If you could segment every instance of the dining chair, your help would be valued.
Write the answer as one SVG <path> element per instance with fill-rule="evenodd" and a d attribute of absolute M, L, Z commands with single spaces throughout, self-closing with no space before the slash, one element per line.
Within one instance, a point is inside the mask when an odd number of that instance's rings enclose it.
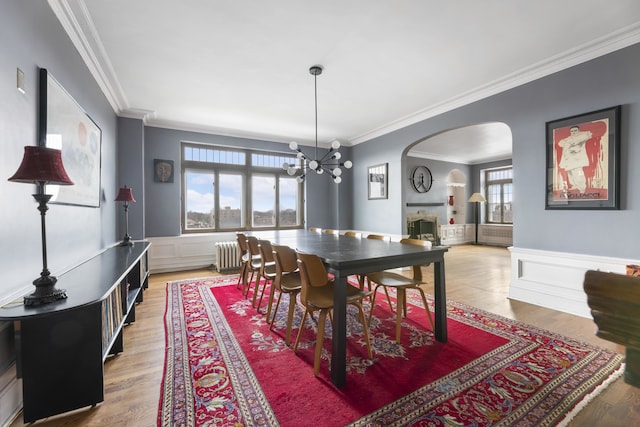
<path fill-rule="evenodd" d="M 349 237 L 360 238 L 362 235 L 362 233 L 354 231 L 347 231 L 343 234 L 347 237 Z"/>
<path fill-rule="evenodd" d="M 375 283 L 372 299 L 371 308 L 369 315 L 369 323 L 375 306 L 375 300 L 378 288 L 382 285 L 386 292 L 386 288 L 395 288 L 397 292 L 396 299 L 396 341 L 399 345 L 401 341 L 401 333 L 402 313 L 406 318 L 407 314 L 406 290 L 411 289 L 419 290 L 432 330 L 434 330 L 434 323 L 430 312 L 425 294 L 421 286 L 427 283 L 423 279 L 421 265 L 413 265 L 413 277 L 411 278 L 398 273 L 386 270 L 366 274 L 369 283 Z M 410 245 L 421 246 L 428 247 L 430 242 L 424 240 L 414 239 L 402 239 L 399 243 Z M 387 299 L 389 297 L 387 292 Z M 390 299 L 389 304 L 391 305 Z"/>
<path fill-rule="evenodd" d="M 369 239 L 381 240 L 386 241 L 390 241 L 390 236 L 381 235 L 377 234 L 368 234 L 367 237 Z"/>
<path fill-rule="evenodd" d="M 297 258 L 295 250 L 286 245 L 272 245 L 273 254 L 276 270 L 276 275 L 271 287 L 269 298 L 267 313 L 267 322 L 270 323 L 270 330 L 273 330 L 277 313 L 283 294 L 289 294 L 289 304 L 286 327 L 285 340 L 285 345 L 290 346 L 290 338 L 297 297 L 301 290 L 301 284 L 300 275 L 297 263 Z M 278 290 L 278 296 L 273 313 L 273 317 L 269 321 L 275 290 Z"/>
<path fill-rule="evenodd" d="M 240 273 L 236 287 L 242 289 L 242 293 L 244 293 L 244 289 L 246 285 L 246 275 L 248 271 L 249 254 L 248 251 L 247 238 L 245 234 L 241 233 L 236 233 L 236 237 L 239 249 L 240 257 L 241 268 Z M 240 284 L 242 287 L 240 288 Z"/>
<path fill-rule="evenodd" d="M 260 271 L 262 263 L 261 258 L 259 245 L 257 237 L 253 236 L 247 236 L 247 245 L 249 256 L 249 261 L 247 265 L 247 272 L 249 276 L 248 280 L 246 281 L 247 285 L 243 293 L 243 294 L 247 299 L 254 277 L 256 282 L 255 289 L 257 290 L 260 280 Z M 254 289 L 254 302 L 255 300 L 255 291 Z"/>
<path fill-rule="evenodd" d="M 309 230 L 311 232 L 315 232 L 319 233 L 323 230 L 321 228 L 317 227 L 310 227 Z"/>
<path fill-rule="evenodd" d="M 366 274 L 362 275 L 358 275 L 357 277 L 360 289 L 364 289 L 365 285 L 367 286 L 369 291 L 372 291 L 371 283 Z M 390 240 L 390 236 L 381 235 L 377 234 L 368 234 L 366 238 L 369 239 L 386 241 L 389 242 Z M 383 288 L 390 308 L 393 311 L 392 305 L 390 297 L 386 288 Z M 372 298 L 372 304 L 373 300 Z M 373 303 L 372 307 L 373 308 Z"/>
<path fill-rule="evenodd" d="M 273 257 L 273 252 L 270 240 L 258 239 L 258 244 L 260 255 L 261 264 L 260 266 L 259 277 L 264 279 L 260 296 L 256 309 L 259 311 L 267 284 L 270 283 L 273 287 L 273 280 L 275 279 L 276 275 L 275 263 Z M 260 280 L 257 279 L 252 304 L 255 308 L 256 298 Z"/>
<path fill-rule="evenodd" d="M 301 286 L 300 299 L 305 309 L 294 346 L 294 352 L 297 351 L 307 315 L 319 310 L 314 361 L 314 376 L 318 376 L 319 370 L 321 353 L 323 345 L 326 317 L 333 308 L 334 281 L 329 279 L 326 269 L 321 258 L 314 254 L 307 254 L 296 251 L 298 268 L 300 272 Z M 372 359 L 372 354 L 367 323 L 362 306 L 363 299 L 371 294 L 370 292 L 361 290 L 347 283 L 346 288 L 346 302 L 357 307 L 365 336 L 369 358 Z"/>
<path fill-rule="evenodd" d="M 325 229 L 321 232 L 325 234 L 338 235 L 339 233 L 339 231 L 338 230 L 330 229 Z"/>

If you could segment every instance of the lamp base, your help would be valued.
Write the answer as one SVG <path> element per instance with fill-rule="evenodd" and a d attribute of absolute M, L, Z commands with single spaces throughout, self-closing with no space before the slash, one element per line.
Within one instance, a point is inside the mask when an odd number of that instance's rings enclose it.
<path fill-rule="evenodd" d="M 37 279 L 32 283 L 36 286 L 36 290 L 31 294 L 24 297 L 24 306 L 38 306 L 50 303 L 58 300 L 67 298 L 66 290 L 62 289 L 58 289 L 54 286 L 58 279 L 53 276 L 46 275 Z"/>
<path fill-rule="evenodd" d="M 134 244 L 129 235 L 125 235 L 122 242 L 120 242 L 119 246 L 133 246 L 133 244 Z"/>

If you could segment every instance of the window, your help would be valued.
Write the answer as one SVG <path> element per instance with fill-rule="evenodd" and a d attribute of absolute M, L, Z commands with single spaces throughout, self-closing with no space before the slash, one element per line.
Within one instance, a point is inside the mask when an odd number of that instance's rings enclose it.
<path fill-rule="evenodd" d="M 299 228 L 303 225 L 302 207 L 303 195 L 303 185 L 296 181 L 296 175 L 290 176 L 282 168 L 283 163 L 296 164 L 300 170 L 300 161 L 294 156 L 276 153 L 183 143 L 182 148 L 183 197 L 182 214 L 182 231 L 186 233 L 260 229 Z"/>
<path fill-rule="evenodd" d="M 513 198 L 512 167 L 501 168 L 488 170 L 485 171 L 485 192 L 487 200 L 486 207 L 486 215 L 487 223 L 509 224 L 513 224 Z"/>

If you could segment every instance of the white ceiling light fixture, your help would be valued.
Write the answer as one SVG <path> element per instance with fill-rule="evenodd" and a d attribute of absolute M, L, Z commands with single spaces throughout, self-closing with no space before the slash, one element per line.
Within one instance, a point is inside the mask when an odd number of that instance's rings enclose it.
<path fill-rule="evenodd" d="M 353 166 L 352 162 L 348 160 L 340 163 L 341 153 L 337 151 L 340 147 L 339 141 L 335 140 L 331 143 L 331 147 L 327 153 L 322 157 L 318 159 L 318 125 L 317 102 L 317 76 L 321 74 L 323 70 L 322 66 L 318 65 L 314 65 L 309 70 L 310 74 L 314 76 L 315 102 L 315 152 L 313 158 L 303 153 L 297 142 L 293 141 L 289 144 L 289 148 L 297 152 L 297 157 L 302 163 L 302 174 L 296 178 L 299 183 L 303 182 L 306 176 L 309 171 L 314 171 L 318 174 L 322 174 L 326 171 L 332 178 L 337 185 L 342 181 L 342 166 L 349 169 Z M 296 166 L 284 162 L 283 169 L 287 170 L 287 173 L 292 176 L 296 174 Z"/>

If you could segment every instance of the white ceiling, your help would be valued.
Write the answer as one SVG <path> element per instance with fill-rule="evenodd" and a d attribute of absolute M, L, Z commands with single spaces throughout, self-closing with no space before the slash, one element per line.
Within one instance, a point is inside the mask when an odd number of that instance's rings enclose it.
<path fill-rule="evenodd" d="M 307 69 L 320 63 L 325 70 L 318 78 L 318 141 L 321 146 L 336 138 L 344 145 L 353 145 L 635 43 L 640 42 L 640 0 L 483 0 L 436 1 L 432 0 L 327 0 L 323 1 L 291 0 L 254 1 L 240 0 L 48 0 L 115 111 L 119 116 L 143 118 L 148 125 L 286 142 L 293 140 L 312 146 L 314 142 L 314 79 Z M 474 127 L 420 145 L 415 155 L 469 163 L 510 156 L 511 134 L 499 125 L 490 128 Z M 490 146 L 481 135 L 492 137 Z M 459 145 L 473 140 L 472 147 Z M 507 138 L 496 138 L 494 131 Z"/>

